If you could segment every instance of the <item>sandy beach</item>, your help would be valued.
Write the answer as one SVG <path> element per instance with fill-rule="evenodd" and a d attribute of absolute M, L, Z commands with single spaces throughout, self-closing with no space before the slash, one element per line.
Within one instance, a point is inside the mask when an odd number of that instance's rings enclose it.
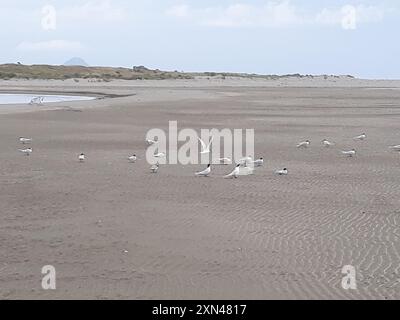
<path fill-rule="evenodd" d="M 374 81 L 351 79 L 294 79 L 268 80 L 199 78 L 191 80 L 89 82 L 24 80 L 0 82 L 0 93 L 21 92 L 95 95 L 98 100 L 52 104 L 37 107 L 24 105 L 0 106 L 0 298 L 5 299 L 400 299 L 400 154 L 389 150 L 387 146 L 400 144 L 400 81 Z M 255 156 L 265 157 L 265 164 L 254 175 L 232 180 L 220 178 L 232 170 L 231 166 L 217 166 L 210 178 L 197 178 L 193 174 L 205 166 L 164 165 L 157 174 L 151 174 L 145 158 L 145 135 L 150 128 L 168 129 L 169 120 L 177 120 L 179 128 L 244 128 L 255 128 Z M 43 291 L 41 267 L 52 264 L 57 269 L 57 290 Z M 341 285 L 344 265 L 353 265 L 357 271 L 357 290 L 344 290 Z M 32 137 L 34 152 L 29 158 L 18 153 L 20 136 Z M 295 144 L 306 139 L 312 140 L 308 150 L 298 150 Z M 358 152 L 355 158 L 344 157 L 339 151 L 356 148 Z M 275 175 L 274 170 L 288 167 L 290 174 L 284 177 Z M 325 138 L 337 143 L 331 148 L 323 148 L 321 142 Z M 136 164 L 129 163 L 126 157 L 135 152 L 139 158 Z M 368 137 L 366 141 L 354 141 L 352 137 L 365 132 Z M 84 151 L 88 161 L 79 164 L 76 155 Z"/>

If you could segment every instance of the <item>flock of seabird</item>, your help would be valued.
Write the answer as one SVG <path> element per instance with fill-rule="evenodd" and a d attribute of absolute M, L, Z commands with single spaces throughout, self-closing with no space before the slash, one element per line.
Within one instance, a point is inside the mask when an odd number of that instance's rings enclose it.
<path fill-rule="evenodd" d="M 341 153 L 342 154 L 349 157 L 354 157 L 357 153 L 355 149 L 350 149 L 352 150 L 342 150 Z M 310 140 L 305 140 L 307 141 L 300 142 L 297 146 L 297 148 L 308 148 L 311 144 Z M 323 145 L 328 148 L 333 146 L 336 144 L 326 139 L 325 139 L 321 141 Z M 365 133 L 362 134 L 353 138 L 353 140 L 358 141 L 362 141 L 366 140 L 367 137 Z M 388 148 L 393 149 L 395 150 L 400 151 L 400 150 L 400 146 L 393 146 Z M 399 147 L 397 150 L 395 147 Z"/>
<path fill-rule="evenodd" d="M 224 176 L 224 178 L 237 178 L 241 175 L 253 174 L 254 168 L 264 166 L 264 159 L 261 158 L 254 160 L 250 156 L 239 160 L 235 164 L 234 170 L 230 173 Z M 198 138 L 201 144 L 201 155 L 208 154 L 211 152 L 211 147 L 213 140 L 212 136 L 207 145 L 202 139 Z M 194 173 L 197 177 L 208 177 L 211 173 L 211 164 L 208 164 L 207 168 L 202 171 Z M 348 157 L 354 157 L 357 153 L 355 149 L 343 150 L 340 153 Z M 230 165 L 234 163 L 231 158 L 219 158 L 219 164 L 224 165 Z M 33 140 L 32 138 L 20 137 L 19 142 L 23 145 L 31 144 Z M 310 139 L 297 144 L 297 148 L 308 148 L 311 144 Z M 19 149 L 20 152 L 29 157 L 33 152 L 32 146 L 24 149 Z M 288 168 L 283 168 L 283 169 L 275 171 L 275 174 L 282 176 L 288 175 Z M 327 148 L 334 146 L 335 143 L 325 139 L 322 141 L 322 145 Z M 160 166 L 158 162 L 150 167 L 150 172 L 157 173 Z M 127 158 L 129 162 L 134 163 L 138 160 L 138 158 L 135 153 Z M 367 137 L 365 133 L 353 138 L 356 141 L 364 141 Z M 85 162 L 86 158 L 85 154 L 81 152 L 78 156 L 78 162 Z M 165 158 L 167 153 L 161 152 L 153 155 L 156 158 Z M 396 145 L 394 146 L 390 146 L 389 149 L 400 153 L 400 145 Z M 151 140 L 146 140 L 146 142 L 149 146 L 157 144 L 157 141 Z"/>
<path fill-rule="evenodd" d="M 19 139 L 20 143 L 24 145 L 29 144 L 33 141 L 32 140 L 31 138 L 20 137 Z M 28 156 L 33 152 L 33 150 L 30 146 L 29 148 L 19 149 L 20 152 Z"/>

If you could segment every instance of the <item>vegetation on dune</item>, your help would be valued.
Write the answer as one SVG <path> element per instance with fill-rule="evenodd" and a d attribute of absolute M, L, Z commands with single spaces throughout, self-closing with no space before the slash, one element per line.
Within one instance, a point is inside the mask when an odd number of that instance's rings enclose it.
<path fill-rule="evenodd" d="M 92 79 L 96 81 L 103 81 L 107 82 L 113 80 L 155 80 L 178 79 L 192 79 L 196 77 L 204 77 L 224 79 L 228 77 L 250 78 L 259 79 L 267 79 L 271 80 L 291 77 L 298 78 L 315 78 L 311 75 L 290 74 L 292 75 L 263 75 L 239 73 L 221 73 L 215 72 L 193 73 L 187 73 L 175 71 L 171 72 L 170 71 L 152 70 L 142 66 L 137 66 L 130 68 L 96 67 L 74 66 L 35 65 L 23 65 L 19 63 L 17 64 L 6 64 L 0 65 L 0 79 L 8 80 L 11 79 L 52 79 L 56 80 L 77 79 Z M 324 76 L 326 79 L 333 76 Z M 345 76 L 349 78 L 354 78 L 351 76 Z"/>
<path fill-rule="evenodd" d="M 166 72 L 158 70 L 151 70 L 144 67 L 123 68 L 101 67 L 67 66 L 37 65 L 8 64 L 0 65 L 0 79 L 54 79 L 58 80 L 75 79 L 93 79 L 104 80 L 104 81 L 117 79 L 128 80 L 151 80 L 174 79 L 189 79 L 194 78 L 189 74 L 174 72 Z"/>

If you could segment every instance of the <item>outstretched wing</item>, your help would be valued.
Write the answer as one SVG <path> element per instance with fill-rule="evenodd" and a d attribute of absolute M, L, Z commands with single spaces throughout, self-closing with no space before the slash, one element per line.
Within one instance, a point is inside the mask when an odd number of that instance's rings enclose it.
<path fill-rule="evenodd" d="M 209 149 L 213 141 L 214 137 L 212 136 L 210 140 L 207 148 Z"/>
<path fill-rule="evenodd" d="M 197 139 L 199 140 L 201 144 L 202 152 L 206 150 L 207 148 L 206 143 L 205 145 L 204 141 L 200 138 Z"/>

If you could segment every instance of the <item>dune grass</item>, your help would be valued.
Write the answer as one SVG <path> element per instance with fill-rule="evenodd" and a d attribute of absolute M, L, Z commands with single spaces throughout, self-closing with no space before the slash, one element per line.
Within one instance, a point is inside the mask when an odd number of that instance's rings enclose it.
<path fill-rule="evenodd" d="M 55 79 L 59 80 L 74 79 L 96 79 L 105 81 L 118 79 L 129 80 L 148 80 L 152 79 L 156 80 L 169 79 L 190 79 L 193 77 L 188 74 L 177 72 L 166 72 L 158 70 L 151 70 L 144 67 L 135 67 L 130 69 L 126 68 L 100 67 L 66 66 L 40 65 L 30 65 L 32 66 L 17 64 L 4 64 L 0 66 L 0 79 Z"/>
<path fill-rule="evenodd" d="M 91 79 L 99 81 L 124 80 L 155 80 L 178 79 L 192 79 L 196 77 L 218 78 L 223 79 L 230 77 L 264 79 L 271 80 L 285 78 L 312 78 L 316 76 L 310 75 L 293 74 L 283 75 L 264 75 L 241 73 L 207 72 L 199 73 L 189 73 L 174 71 L 168 71 L 154 70 L 141 66 L 129 68 L 99 67 L 69 66 L 41 65 L 23 65 L 19 64 L 4 64 L 0 65 L 0 79 L 6 80 L 15 79 L 41 79 L 45 80 L 50 79 L 60 80 L 75 79 L 77 82 L 80 79 Z M 325 79 L 332 77 L 338 78 L 340 76 L 331 76 L 323 75 Z M 354 78 L 348 75 L 343 77 Z"/>

